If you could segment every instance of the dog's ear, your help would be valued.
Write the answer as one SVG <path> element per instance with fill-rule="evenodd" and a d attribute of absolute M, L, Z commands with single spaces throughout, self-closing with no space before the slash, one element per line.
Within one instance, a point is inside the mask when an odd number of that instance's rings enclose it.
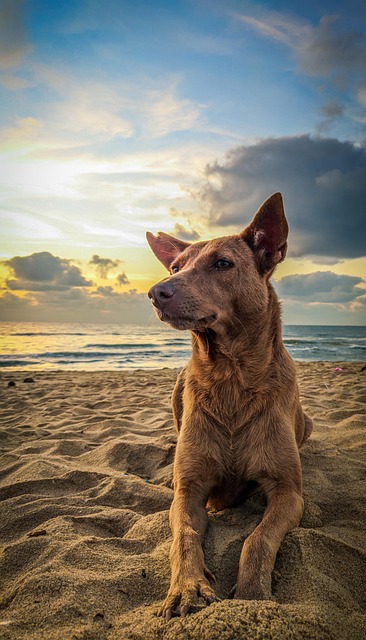
<path fill-rule="evenodd" d="M 285 259 L 287 248 L 288 225 L 285 215 L 282 197 L 281 193 L 274 193 L 260 207 L 249 226 L 242 232 L 241 236 L 248 244 L 254 252 L 256 257 L 259 269 L 261 273 L 271 275 L 278 263 Z"/>
<path fill-rule="evenodd" d="M 155 237 L 151 232 L 147 232 L 146 235 L 147 240 L 153 252 L 166 268 L 168 269 L 176 257 L 186 248 L 191 245 L 190 243 L 182 241 L 161 231 Z"/>

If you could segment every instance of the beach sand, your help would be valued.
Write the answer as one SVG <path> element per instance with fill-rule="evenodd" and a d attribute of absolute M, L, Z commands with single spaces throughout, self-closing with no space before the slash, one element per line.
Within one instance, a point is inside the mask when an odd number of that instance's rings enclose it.
<path fill-rule="evenodd" d="M 343 363 L 341 372 L 335 373 L 335 363 L 298 363 L 298 374 L 303 406 L 315 422 L 314 434 L 302 450 L 305 508 L 301 526 L 288 533 L 281 546 L 273 575 L 274 602 L 234 601 L 226 599 L 235 581 L 242 542 L 261 519 L 265 500 L 259 494 L 241 506 L 210 515 L 204 544 L 207 564 L 217 579 L 216 590 L 222 601 L 209 607 L 201 607 L 185 619 L 175 618 L 168 623 L 155 615 L 166 593 L 170 577 L 169 561 L 170 535 L 168 512 L 172 497 L 171 481 L 175 439 L 169 402 L 177 371 L 165 369 L 159 371 L 3 373 L 0 379 L 1 446 L 0 485 L 0 538 L 2 545 L 0 573 L 0 638 L 8 640 L 151 640 L 322 639 L 357 640 L 366 637 L 365 598 L 365 526 L 366 522 L 365 479 L 365 431 L 366 372 L 360 363 Z M 31 376 L 34 382 L 23 382 Z"/>

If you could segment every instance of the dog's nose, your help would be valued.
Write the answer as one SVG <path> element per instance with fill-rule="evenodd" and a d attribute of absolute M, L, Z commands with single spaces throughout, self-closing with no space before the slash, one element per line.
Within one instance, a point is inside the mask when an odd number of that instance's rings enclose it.
<path fill-rule="evenodd" d="M 148 293 L 148 297 L 154 302 L 164 302 L 168 299 L 173 297 L 175 293 L 175 289 L 173 285 L 167 282 L 163 283 L 160 283 L 154 286 L 150 289 Z"/>

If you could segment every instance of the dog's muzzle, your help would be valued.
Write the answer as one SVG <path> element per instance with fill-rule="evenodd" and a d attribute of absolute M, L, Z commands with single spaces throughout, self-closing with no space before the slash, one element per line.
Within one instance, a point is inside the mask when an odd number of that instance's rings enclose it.
<path fill-rule="evenodd" d="M 148 292 L 148 297 L 151 299 L 154 306 L 162 310 L 171 299 L 175 295 L 176 291 L 174 287 L 171 283 L 167 282 L 155 284 Z"/>
<path fill-rule="evenodd" d="M 217 314 L 213 313 L 203 316 L 197 315 L 197 309 L 193 310 L 190 306 L 182 303 L 175 287 L 171 282 L 167 281 L 156 284 L 149 290 L 148 295 L 156 309 L 158 315 L 161 320 L 167 322 L 177 329 L 188 329 L 195 330 L 204 329 L 212 324 L 217 319 Z"/>

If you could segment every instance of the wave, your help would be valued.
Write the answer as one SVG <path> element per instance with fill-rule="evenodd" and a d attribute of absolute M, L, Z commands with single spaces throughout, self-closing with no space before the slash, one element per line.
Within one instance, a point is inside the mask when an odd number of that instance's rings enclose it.
<path fill-rule="evenodd" d="M 16 327 L 7 323 L 0 323 L 0 366 L 2 372 L 6 368 L 11 369 L 63 369 L 98 370 L 104 368 L 108 370 L 127 368 L 158 368 L 162 366 L 181 367 L 187 362 L 190 356 L 190 334 L 162 328 L 121 325 L 59 325 L 55 324 L 29 325 L 20 322 Z M 286 326 L 284 328 L 283 338 L 285 346 L 295 360 L 353 361 L 364 361 L 366 353 L 366 327 L 328 327 Z"/>
<path fill-rule="evenodd" d="M 148 349 L 155 350 L 160 348 L 156 344 L 152 343 L 117 343 L 113 344 L 103 343 L 93 343 L 85 345 L 85 348 L 109 349 L 119 349 L 123 350 L 134 349 Z"/>
<path fill-rule="evenodd" d="M 76 351 L 74 352 L 47 352 L 38 354 L 38 357 L 45 358 L 70 358 L 81 359 L 100 358 L 104 359 L 107 357 L 121 357 L 121 352 L 113 351 L 108 352 L 102 351 Z M 147 357 L 151 352 L 159 352 L 159 347 L 149 349 L 149 351 L 143 351 L 138 353 L 139 357 L 145 353 Z"/>
<path fill-rule="evenodd" d="M 9 367 L 27 367 L 32 365 L 35 363 L 32 361 L 26 360 L 10 359 L 5 361 L 0 360 L 0 368 Z"/>
<path fill-rule="evenodd" d="M 295 338 L 285 337 L 283 338 L 285 345 L 308 344 L 312 345 L 316 342 L 321 343 L 323 348 L 329 345 L 340 346 L 344 346 L 349 347 L 349 342 L 364 342 L 364 338 L 354 338 L 356 337 L 349 338 L 345 338 L 341 337 L 337 338 L 327 337 L 317 337 Z M 363 347 L 363 345 L 357 345 L 358 346 Z"/>
<path fill-rule="evenodd" d="M 82 332 L 16 332 L 9 335 L 16 337 L 43 337 L 64 336 L 85 336 L 90 334 L 85 332 L 81 333 Z"/>

